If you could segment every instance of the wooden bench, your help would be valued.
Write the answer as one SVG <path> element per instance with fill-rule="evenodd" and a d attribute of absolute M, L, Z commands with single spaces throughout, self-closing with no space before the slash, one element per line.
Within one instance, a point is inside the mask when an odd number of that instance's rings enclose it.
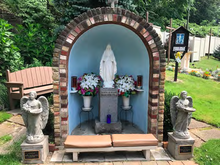
<path fill-rule="evenodd" d="M 34 68 L 29 68 L 11 73 L 8 69 L 6 75 L 7 82 L 5 83 L 8 90 L 8 93 L 10 105 L 10 109 L 14 109 L 14 99 L 20 99 L 24 96 L 28 96 L 31 90 L 32 91 L 36 91 L 38 95 L 46 94 L 49 93 L 53 92 L 53 87 L 52 82 L 53 84 L 52 73 L 52 67 L 32 67 Z"/>
<path fill-rule="evenodd" d="M 65 152 L 74 154 L 73 155 L 73 161 L 78 161 L 78 154 L 81 152 L 104 152 L 125 151 L 143 151 L 144 157 L 145 155 L 146 160 L 150 160 L 150 149 L 154 149 L 157 148 L 158 144 L 158 140 L 151 134 L 114 134 L 112 135 L 90 135 L 86 136 L 80 135 L 69 135 L 64 143 L 65 151 Z"/>

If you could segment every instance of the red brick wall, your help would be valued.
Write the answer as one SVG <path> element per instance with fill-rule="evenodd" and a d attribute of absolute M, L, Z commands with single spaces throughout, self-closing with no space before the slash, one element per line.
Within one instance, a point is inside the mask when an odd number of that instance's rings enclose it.
<path fill-rule="evenodd" d="M 62 146 L 68 134 L 68 94 L 67 90 L 68 74 L 68 61 L 71 49 L 73 45 L 80 36 L 86 31 L 95 26 L 98 26 L 102 24 L 117 24 L 128 28 L 134 32 L 138 35 L 145 45 L 149 55 L 150 62 L 149 89 L 148 112 L 148 132 L 153 134 L 157 137 L 159 141 L 162 141 L 163 135 L 163 124 L 164 102 L 164 94 L 165 72 L 165 52 L 163 48 L 162 43 L 156 32 L 150 24 L 146 22 L 146 20 L 141 17 L 136 15 L 130 11 L 119 8 L 108 8 L 98 8 L 90 10 L 87 12 L 80 15 L 76 18 L 72 20 L 60 34 L 56 42 L 53 57 L 54 102 L 54 106 L 55 118 L 54 122 L 55 134 L 55 142 L 57 146 Z"/>

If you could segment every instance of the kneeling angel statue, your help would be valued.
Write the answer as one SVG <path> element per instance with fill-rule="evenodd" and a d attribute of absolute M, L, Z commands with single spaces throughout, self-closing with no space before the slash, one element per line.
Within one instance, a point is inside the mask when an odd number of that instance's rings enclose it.
<path fill-rule="evenodd" d="M 188 96 L 186 91 L 182 91 L 180 95 L 180 99 L 178 96 L 173 96 L 170 103 L 170 109 L 171 119 L 174 131 L 173 134 L 176 138 L 185 139 L 191 138 L 190 137 L 190 136 L 187 129 L 190 123 L 192 115 L 192 112 L 195 112 L 195 110 L 193 107 L 193 102 L 192 97 Z"/>
<path fill-rule="evenodd" d="M 42 131 L 45 127 L 47 123 L 48 119 L 49 111 L 49 104 L 46 98 L 47 97 L 41 96 L 37 99 L 36 100 L 37 94 L 34 90 L 29 93 L 29 97 L 25 96 L 22 97 L 20 102 L 20 106 L 22 111 L 22 117 L 24 122 L 27 129 L 26 136 L 26 142 L 32 144 L 38 143 L 44 140 L 44 135 Z"/>

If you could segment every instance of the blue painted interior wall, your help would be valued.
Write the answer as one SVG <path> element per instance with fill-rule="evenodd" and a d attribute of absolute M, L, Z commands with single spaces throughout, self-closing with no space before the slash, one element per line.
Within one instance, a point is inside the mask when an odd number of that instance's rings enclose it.
<path fill-rule="evenodd" d="M 71 76 L 75 76 L 79 77 L 85 73 L 93 72 L 99 74 L 100 61 L 103 53 L 106 48 L 107 44 L 111 44 L 111 46 L 115 56 L 117 64 L 117 75 L 133 75 L 134 78 L 137 79 L 137 75 L 143 75 L 143 84 L 144 92 L 140 92 L 136 95 L 132 95 L 130 102 L 133 107 L 133 121 L 143 132 L 147 133 L 148 107 L 149 79 L 149 59 L 147 50 L 140 38 L 132 31 L 122 26 L 113 24 L 108 24 L 106 25 L 101 25 L 94 27 L 83 34 L 76 42 L 73 46 L 70 53 L 68 74 L 69 78 L 68 87 L 68 91 L 70 91 L 71 85 Z M 82 97 L 78 93 L 74 94 L 69 93 L 68 96 L 69 122 L 69 135 L 72 131 L 80 122 L 79 115 L 83 102 Z M 95 96 L 92 101 L 92 105 L 94 106 L 93 112 L 95 117 L 98 117 L 98 114 L 99 96 Z M 120 107 L 122 104 L 122 99 L 119 95 L 119 107 L 118 109 L 120 113 Z M 82 121 L 88 120 L 86 112 L 82 117 Z M 128 113 L 127 119 L 131 121 L 131 117 Z"/>

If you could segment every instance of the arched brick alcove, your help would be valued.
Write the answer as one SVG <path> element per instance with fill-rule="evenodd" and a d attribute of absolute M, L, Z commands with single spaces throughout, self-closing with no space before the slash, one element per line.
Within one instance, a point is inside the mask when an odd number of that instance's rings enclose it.
<path fill-rule="evenodd" d="M 165 52 L 163 48 L 162 43 L 156 32 L 150 24 L 144 19 L 127 10 L 119 8 L 107 8 L 100 8 L 89 10 L 88 12 L 84 13 L 73 20 L 72 20 L 60 34 L 56 42 L 54 51 L 53 58 L 54 102 L 54 122 L 55 142 L 57 146 L 62 146 L 68 134 L 68 87 L 68 62 L 70 54 L 70 50 L 79 37 L 85 32 L 96 26 L 107 24 L 116 24 L 127 28 L 134 32 L 140 38 L 147 49 L 150 61 L 149 86 L 149 90 L 148 105 L 148 132 L 153 134 L 157 137 L 160 142 L 163 138 L 163 124 L 164 102 L 164 94 L 165 72 Z"/>

